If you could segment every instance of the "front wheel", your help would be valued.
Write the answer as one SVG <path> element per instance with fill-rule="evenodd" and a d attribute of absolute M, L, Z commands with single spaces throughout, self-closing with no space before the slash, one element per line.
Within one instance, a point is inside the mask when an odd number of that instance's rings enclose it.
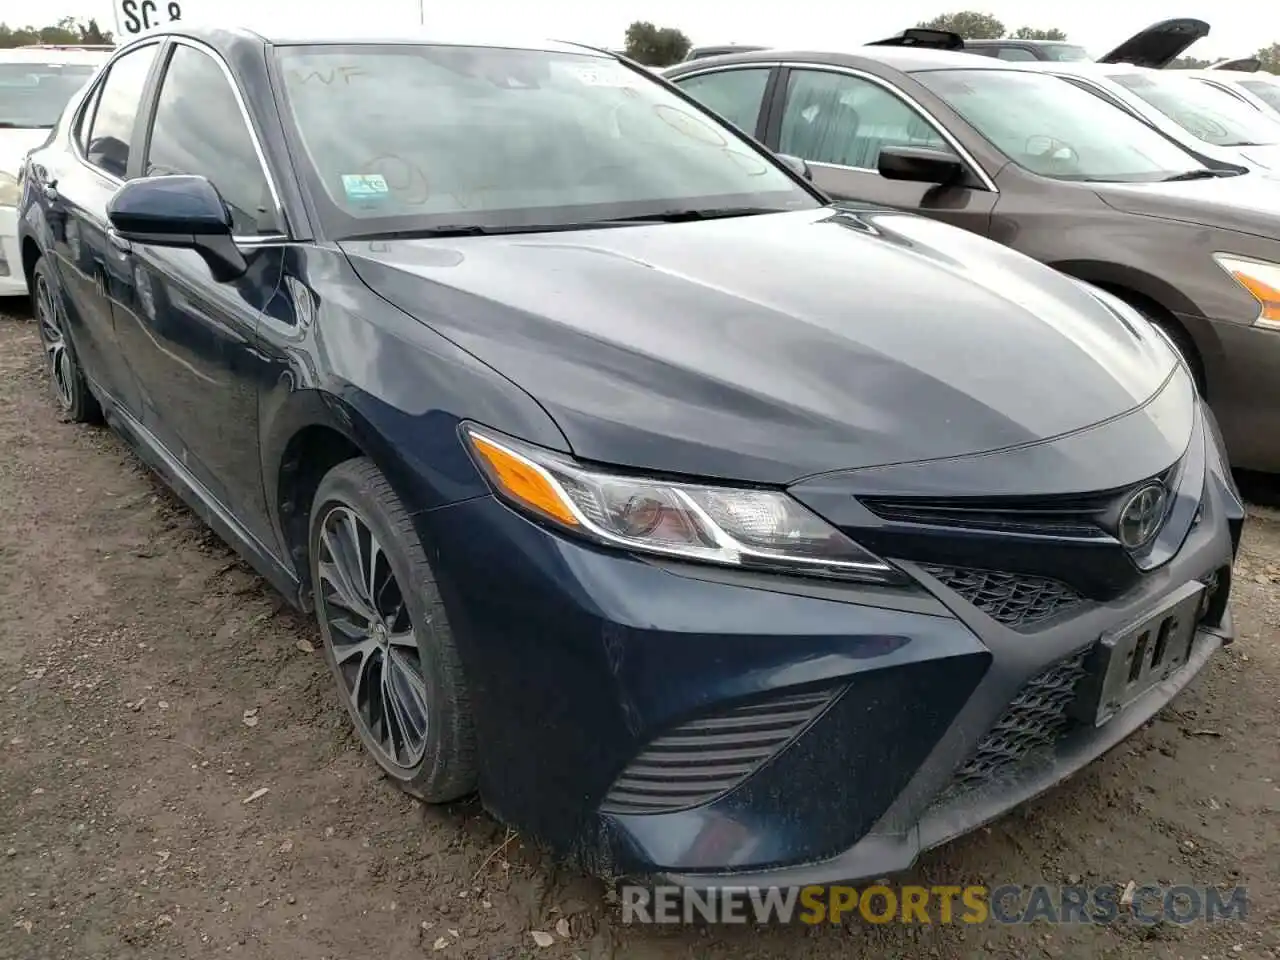
<path fill-rule="evenodd" d="M 473 791 L 475 784 L 474 740 L 467 688 L 436 580 L 412 520 L 381 472 L 368 459 L 360 458 L 336 465 L 321 481 L 313 505 L 310 524 L 310 564 L 315 603 L 326 658 L 337 682 L 340 696 L 367 751 L 402 789 L 427 802 L 448 802 Z"/>
<path fill-rule="evenodd" d="M 89 389 L 79 365 L 68 334 L 65 313 L 54 291 L 54 282 L 50 274 L 47 260 L 40 259 L 33 270 L 31 291 L 33 310 L 44 350 L 54 398 L 64 419 L 71 422 L 94 423 L 101 421 L 101 409 Z"/>

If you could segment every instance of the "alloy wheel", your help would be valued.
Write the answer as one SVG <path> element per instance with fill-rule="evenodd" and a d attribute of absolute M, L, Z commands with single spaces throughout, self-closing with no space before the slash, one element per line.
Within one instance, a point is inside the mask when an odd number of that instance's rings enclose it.
<path fill-rule="evenodd" d="M 50 286 L 43 276 L 37 275 L 35 282 L 35 297 L 36 317 L 42 342 L 48 359 L 53 391 L 56 398 L 63 411 L 70 411 L 74 403 L 75 375 L 74 363 L 69 350 L 62 323 L 60 310 Z"/>
<path fill-rule="evenodd" d="M 428 729 L 427 691 L 418 641 L 400 586 L 380 542 L 356 510 L 346 505 L 333 505 L 323 517 L 319 540 L 317 604 L 342 692 L 357 723 L 361 724 L 367 742 L 383 762 L 408 771 L 418 766 L 425 754 Z"/>

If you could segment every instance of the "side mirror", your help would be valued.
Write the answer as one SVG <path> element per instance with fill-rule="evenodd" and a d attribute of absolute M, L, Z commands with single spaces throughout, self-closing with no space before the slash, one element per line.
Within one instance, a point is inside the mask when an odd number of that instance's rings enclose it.
<path fill-rule="evenodd" d="M 964 174 L 964 168 L 959 158 L 949 152 L 928 148 L 899 146 L 881 148 L 878 160 L 878 171 L 881 176 L 892 180 L 909 181 L 941 185 L 951 185 L 960 181 Z"/>
<path fill-rule="evenodd" d="M 802 158 L 791 155 L 781 154 L 777 154 L 775 157 L 795 173 L 808 181 L 812 181 L 813 178 L 812 171 L 807 162 Z"/>
<path fill-rule="evenodd" d="M 107 213 L 116 241 L 194 250 L 204 259 L 217 282 L 227 282 L 243 275 L 247 268 L 246 261 L 232 239 L 232 219 L 230 211 L 211 182 L 202 176 L 173 175 L 141 178 L 128 181 L 108 200 Z"/>

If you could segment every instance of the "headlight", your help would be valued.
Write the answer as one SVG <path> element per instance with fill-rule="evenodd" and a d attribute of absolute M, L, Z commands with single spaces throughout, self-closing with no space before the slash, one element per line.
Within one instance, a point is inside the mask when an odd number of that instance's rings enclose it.
<path fill-rule="evenodd" d="M 0 206 L 17 206 L 21 197 L 21 190 L 17 179 L 8 173 L 0 172 Z"/>
<path fill-rule="evenodd" d="M 1280 331 L 1280 265 L 1217 252 L 1213 258 L 1235 281 L 1255 298 L 1259 304 L 1259 316 L 1254 320 L 1255 325 Z"/>
<path fill-rule="evenodd" d="M 727 566 L 878 583 L 905 583 L 904 575 L 858 545 L 783 492 L 681 483 L 589 469 L 564 456 L 468 424 L 462 429 L 478 463 L 498 495 L 510 505 L 551 526 L 614 548 Z"/>

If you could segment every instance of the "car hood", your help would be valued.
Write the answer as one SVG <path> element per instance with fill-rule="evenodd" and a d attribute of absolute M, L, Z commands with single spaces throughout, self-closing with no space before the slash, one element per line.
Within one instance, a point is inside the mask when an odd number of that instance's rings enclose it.
<path fill-rule="evenodd" d="M 1164 183 L 1109 184 L 1096 186 L 1096 195 L 1111 207 L 1129 213 L 1179 221 L 1280 240 L 1280 182 L 1256 173 L 1242 175 L 1212 179 Z"/>
<path fill-rule="evenodd" d="M 1045 441 L 1118 416 L 1152 398 L 1174 369 L 1173 354 L 1148 325 L 1115 315 L 1080 284 L 1022 255 L 956 228 L 900 212 L 819 210 L 707 221 L 493 237 L 345 242 L 341 245 L 360 277 L 379 295 L 442 333 L 524 388 L 558 423 L 574 453 L 583 459 L 672 473 L 781 484 L 824 471 L 959 456 Z"/>
<path fill-rule="evenodd" d="M 27 153 L 43 144 L 52 132 L 48 129 L 18 129 L 0 129 L 0 171 L 15 177 Z"/>
<path fill-rule="evenodd" d="M 1269 173 L 1273 177 L 1280 175 L 1280 144 L 1267 144 L 1265 145 L 1253 145 L 1234 148 L 1246 164 L 1254 166 Z"/>

